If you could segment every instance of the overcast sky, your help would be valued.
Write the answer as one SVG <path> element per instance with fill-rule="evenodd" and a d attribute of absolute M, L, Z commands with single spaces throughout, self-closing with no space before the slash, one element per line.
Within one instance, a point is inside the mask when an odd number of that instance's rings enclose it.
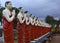
<path fill-rule="evenodd" d="M 59 17 L 60 19 L 60 0 L 0 0 L 0 2 L 2 5 L 3 6 L 5 5 L 3 4 L 7 1 L 11 1 L 13 5 L 13 6 L 18 7 L 22 6 L 24 9 L 24 10 L 28 10 L 29 12 L 30 13 L 31 13 L 36 16 L 42 19 L 43 19 L 48 15 L 54 16 L 54 17 L 58 19 Z"/>

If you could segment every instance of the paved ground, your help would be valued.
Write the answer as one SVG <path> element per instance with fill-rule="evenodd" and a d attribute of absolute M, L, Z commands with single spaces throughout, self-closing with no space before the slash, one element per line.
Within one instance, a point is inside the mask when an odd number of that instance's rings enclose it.
<path fill-rule="evenodd" d="M 52 41 L 49 43 L 60 43 L 60 34 L 56 34 L 52 37 Z"/>
<path fill-rule="evenodd" d="M 0 43 L 4 43 L 2 42 L 0 42 Z"/>

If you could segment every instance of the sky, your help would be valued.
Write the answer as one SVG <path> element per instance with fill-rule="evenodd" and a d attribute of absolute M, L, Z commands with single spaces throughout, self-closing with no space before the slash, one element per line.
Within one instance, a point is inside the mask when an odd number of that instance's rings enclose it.
<path fill-rule="evenodd" d="M 19 7 L 23 7 L 25 11 L 26 10 L 30 12 L 28 13 L 31 14 L 35 15 L 35 16 L 40 18 L 40 19 L 44 20 L 47 15 L 53 16 L 55 19 L 59 19 L 60 17 L 60 0 L 0 0 L 0 3 L 3 7 L 6 1 L 11 1 L 13 6 L 18 8 Z"/>

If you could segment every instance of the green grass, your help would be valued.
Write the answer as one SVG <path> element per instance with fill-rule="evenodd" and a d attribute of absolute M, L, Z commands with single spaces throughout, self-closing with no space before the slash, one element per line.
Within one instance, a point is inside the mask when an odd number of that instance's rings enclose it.
<path fill-rule="evenodd" d="M 14 43 L 17 43 L 17 40 L 14 40 Z"/>

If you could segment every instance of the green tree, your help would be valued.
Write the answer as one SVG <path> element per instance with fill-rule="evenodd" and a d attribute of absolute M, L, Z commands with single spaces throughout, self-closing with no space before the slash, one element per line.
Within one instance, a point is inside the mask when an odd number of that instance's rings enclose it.
<path fill-rule="evenodd" d="M 0 22 L 2 19 L 2 11 L 6 8 L 2 7 L 0 9 Z"/>
<path fill-rule="evenodd" d="M 16 29 L 17 23 L 17 15 L 19 11 L 18 10 L 16 7 L 13 7 L 12 10 L 15 10 L 16 13 L 14 21 L 15 21 L 14 24 L 14 29 Z"/>
<path fill-rule="evenodd" d="M 49 24 L 54 24 L 55 22 L 54 23 L 54 18 L 53 17 L 48 15 L 47 17 L 46 15 L 45 22 Z"/>

